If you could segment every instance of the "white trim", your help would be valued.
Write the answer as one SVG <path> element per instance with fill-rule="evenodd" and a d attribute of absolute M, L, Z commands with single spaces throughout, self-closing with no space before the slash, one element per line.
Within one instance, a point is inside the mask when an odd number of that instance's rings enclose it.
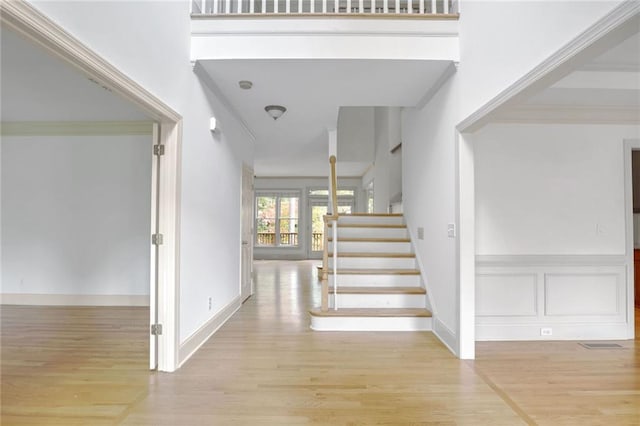
<path fill-rule="evenodd" d="M 28 122 L 2 122 L 0 130 L 2 136 L 93 136 L 128 135 L 152 135 L 153 122 L 149 121 L 86 121 L 78 122 L 74 121 L 52 122 L 41 122 L 32 121 Z"/>
<path fill-rule="evenodd" d="M 477 267 L 492 266 L 618 266 L 625 265 L 627 261 L 626 255 L 477 255 L 475 259 Z"/>
<path fill-rule="evenodd" d="M 445 325 L 439 318 L 434 316 L 433 319 L 433 333 L 453 354 L 458 355 L 455 349 L 458 345 L 458 341 L 454 332 Z"/>
<path fill-rule="evenodd" d="M 627 323 L 628 327 L 627 338 L 632 339 L 635 337 L 635 311 L 634 309 L 635 281 L 634 244 L 633 202 L 632 156 L 632 150 L 640 150 L 640 139 L 633 139 L 631 140 L 624 140 L 624 180 L 625 202 L 625 236 L 626 242 L 625 246 L 626 252 L 625 256 L 627 280 Z"/>
<path fill-rule="evenodd" d="M 510 86 L 496 96 L 457 125 L 457 129 L 461 132 L 474 132 L 491 121 L 497 110 L 508 102 L 525 97 L 531 93 L 548 86 L 560 78 L 565 76 L 566 72 L 574 68 L 578 68 L 590 57 L 599 53 L 607 46 L 603 46 L 605 36 L 615 34 L 620 41 L 637 32 L 640 9 L 640 3 L 636 0 L 625 0 L 606 15 Z"/>
<path fill-rule="evenodd" d="M 163 334 L 159 337 L 158 369 L 162 371 L 174 371 L 177 367 L 179 311 L 179 256 L 180 158 L 182 134 L 181 117 L 178 113 L 70 34 L 38 10 L 25 0 L 0 1 L 0 22 L 5 26 L 19 33 L 47 50 L 54 56 L 63 60 L 114 93 L 136 105 L 153 119 L 161 123 L 161 140 L 165 147 L 165 154 L 162 158 L 162 169 L 160 187 L 160 228 L 165 237 L 159 253 L 159 263 L 158 320 L 163 326 Z"/>
<path fill-rule="evenodd" d="M 558 124 L 596 124 L 619 125 L 637 125 L 639 120 L 640 112 L 640 108 L 633 106 L 577 106 L 547 105 L 537 104 L 539 105 L 519 106 L 511 108 L 502 112 L 492 120 L 492 122 L 503 123 Z"/>
<path fill-rule="evenodd" d="M 0 303 L 4 305 L 31 305 L 54 306 L 128 306 L 149 307 L 149 295 L 91 295 L 49 294 L 29 294 L 5 293 L 0 295 Z"/>
<path fill-rule="evenodd" d="M 227 306 L 217 313 L 208 321 L 196 331 L 181 344 L 179 350 L 179 368 L 223 325 L 240 309 L 242 302 L 241 297 L 237 295 Z"/>
<path fill-rule="evenodd" d="M 438 78 L 434 84 L 429 88 L 427 92 L 418 102 L 414 108 L 420 109 L 424 108 L 431 100 L 441 88 L 449 79 L 452 76 L 456 73 L 458 63 L 452 61 L 449 64 Z"/>
<path fill-rule="evenodd" d="M 474 162 L 474 149 L 470 135 L 457 134 L 456 142 L 457 162 L 457 189 L 456 193 L 457 215 L 456 221 L 457 225 L 456 246 L 458 263 L 457 268 L 457 290 L 458 350 L 457 355 L 462 359 L 475 359 L 475 327 L 476 323 L 475 312 L 475 189 Z"/>
<path fill-rule="evenodd" d="M 422 257 L 418 255 L 417 243 L 414 243 L 418 240 L 412 231 L 414 229 L 407 224 L 406 229 L 409 235 L 409 239 L 411 240 L 411 247 L 414 254 L 417 267 L 420 272 L 421 281 L 426 291 L 427 301 L 433 318 L 436 318 L 438 314 L 437 305 L 436 307 L 435 300 L 429 295 L 433 294 L 430 287 L 429 282 L 425 276 L 426 267 L 425 269 L 422 262 Z"/>

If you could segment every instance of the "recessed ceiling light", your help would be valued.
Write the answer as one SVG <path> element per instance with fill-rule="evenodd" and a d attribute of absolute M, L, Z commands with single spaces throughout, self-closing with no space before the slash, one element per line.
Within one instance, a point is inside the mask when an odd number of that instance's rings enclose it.
<path fill-rule="evenodd" d="M 247 90 L 251 89 L 253 84 L 251 81 L 246 80 L 242 80 L 238 82 L 240 88 L 246 90 Z"/>

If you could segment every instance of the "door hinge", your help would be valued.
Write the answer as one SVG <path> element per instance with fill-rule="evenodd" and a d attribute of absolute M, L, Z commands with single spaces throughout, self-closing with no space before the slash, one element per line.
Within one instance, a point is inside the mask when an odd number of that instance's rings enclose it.
<path fill-rule="evenodd" d="M 152 324 L 151 327 L 151 335 L 156 335 L 154 336 L 162 335 L 162 325 L 160 324 Z"/>
<path fill-rule="evenodd" d="M 153 234 L 152 237 L 152 244 L 155 245 L 162 245 L 163 243 L 163 235 L 161 234 Z"/>
<path fill-rule="evenodd" d="M 159 145 L 154 145 L 154 155 L 161 156 L 165 154 L 165 146 L 161 144 L 157 144 Z"/>

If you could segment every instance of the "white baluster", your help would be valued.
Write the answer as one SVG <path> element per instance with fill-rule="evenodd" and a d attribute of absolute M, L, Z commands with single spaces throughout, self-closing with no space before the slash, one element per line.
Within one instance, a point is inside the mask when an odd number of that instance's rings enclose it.
<path fill-rule="evenodd" d="M 339 0 L 334 0 L 334 13 L 339 13 Z"/>
<path fill-rule="evenodd" d="M 290 4 L 290 0 L 285 0 L 285 10 L 287 14 L 290 14 L 291 12 L 291 8 L 290 10 L 291 5 Z"/>
<path fill-rule="evenodd" d="M 351 0 L 347 0 L 346 9 L 346 13 L 351 13 Z"/>
<path fill-rule="evenodd" d="M 424 0 L 419 0 L 419 12 L 420 14 L 424 14 L 425 4 L 424 5 Z"/>
<path fill-rule="evenodd" d="M 315 13 L 315 0 L 310 0 L 310 7 L 309 9 L 310 13 Z"/>
<path fill-rule="evenodd" d="M 213 0 L 213 6 L 212 13 L 217 14 L 219 13 L 219 0 Z"/>
<path fill-rule="evenodd" d="M 448 0 L 444 0 L 444 13 L 447 14 L 449 13 L 449 2 Z"/>
<path fill-rule="evenodd" d="M 322 13 L 325 14 L 327 13 L 327 0 L 322 0 Z"/>
<path fill-rule="evenodd" d="M 384 14 L 388 14 L 389 13 L 388 4 L 388 0 L 383 0 L 383 12 Z M 434 1 L 436 0 L 432 0 Z"/>
<path fill-rule="evenodd" d="M 359 13 L 364 13 L 364 0 L 359 0 Z"/>
<path fill-rule="evenodd" d="M 237 14 L 241 14 L 242 12 L 242 0 L 237 0 Z"/>
<path fill-rule="evenodd" d="M 227 14 L 231 13 L 231 0 L 226 0 L 225 3 L 225 13 Z"/>
<path fill-rule="evenodd" d="M 395 0 L 395 13 L 398 14 L 400 13 L 400 0 Z"/>
<path fill-rule="evenodd" d="M 279 3 L 278 5 L 279 0 L 274 0 L 273 3 L 273 13 L 278 13 L 279 9 Z"/>
<path fill-rule="evenodd" d="M 376 13 L 376 0 L 371 0 L 370 11 L 370 13 Z"/>
<path fill-rule="evenodd" d="M 431 12 L 432 14 L 436 14 L 437 12 L 437 7 L 436 0 L 431 0 Z"/>
<path fill-rule="evenodd" d="M 303 2 L 302 0 L 298 0 L 298 6 L 297 13 L 302 13 L 303 11 Z"/>
<path fill-rule="evenodd" d="M 411 14 L 413 13 L 413 9 L 412 0 L 407 0 L 407 13 Z"/>
<path fill-rule="evenodd" d="M 250 0 L 249 11 L 250 14 L 254 14 L 255 12 L 255 0 Z"/>

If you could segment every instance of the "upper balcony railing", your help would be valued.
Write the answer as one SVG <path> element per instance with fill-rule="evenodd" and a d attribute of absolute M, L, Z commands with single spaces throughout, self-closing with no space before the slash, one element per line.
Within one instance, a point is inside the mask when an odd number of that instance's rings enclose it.
<path fill-rule="evenodd" d="M 282 15 L 347 16 L 368 15 L 415 15 L 419 16 L 448 15 L 457 14 L 457 0 L 192 0 L 192 16 L 217 16 Z"/>

